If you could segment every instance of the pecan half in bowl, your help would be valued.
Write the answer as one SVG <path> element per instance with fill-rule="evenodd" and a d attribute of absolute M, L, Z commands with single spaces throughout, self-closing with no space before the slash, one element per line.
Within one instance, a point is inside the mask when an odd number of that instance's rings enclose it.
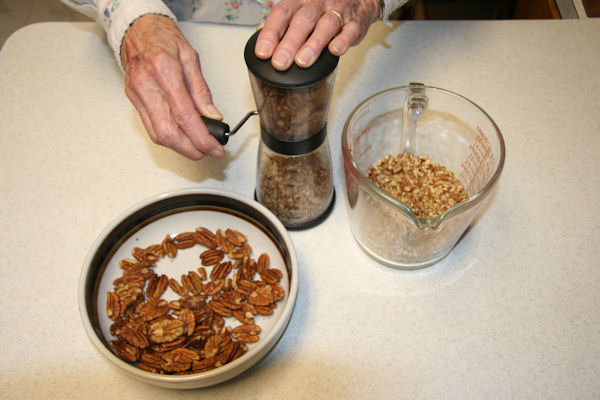
<path fill-rule="evenodd" d="M 92 344 L 109 363 L 120 371 L 153 385 L 169 388 L 190 389 L 211 386 L 228 380 L 244 372 L 263 359 L 275 346 L 286 329 L 294 307 L 298 289 L 298 269 L 296 253 L 286 229 L 272 213 L 259 203 L 231 192 L 208 189 L 188 189 L 162 194 L 141 202 L 118 217 L 101 233 L 88 254 L 81 273 L 79 289 L 79 307 L 84 328 Z"/>

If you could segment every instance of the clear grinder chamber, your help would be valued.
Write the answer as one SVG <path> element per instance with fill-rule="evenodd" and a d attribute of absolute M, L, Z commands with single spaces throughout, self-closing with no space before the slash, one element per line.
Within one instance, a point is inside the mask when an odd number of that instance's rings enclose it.
<path fill-rule="evenodd" d="M 261 136 L 258 153 L 256 197 L 258 201 L 271 210 L 288 229 L 301 229 L 314 226 L 326 218 L 333 207 L 335 197 L 327 132 L 327 116 L 332 95 L 338 58 L 325 49 L 311 68 L 301 68 L 294 64 L 288 70 L 281 72 L 274 69 L 270 60 L 262 60 L 256 57 L 254 49 L 259 32 L 255 32 L 246 44 L 244 56 L 248 68 L 251 85 L 260 120 Z"/>

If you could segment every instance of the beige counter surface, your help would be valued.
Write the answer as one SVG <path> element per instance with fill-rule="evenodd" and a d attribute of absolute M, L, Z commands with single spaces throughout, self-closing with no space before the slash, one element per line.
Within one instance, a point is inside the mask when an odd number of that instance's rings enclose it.
<path fill-rule="evenodd" d="M 407 22 L 390 26 L 375 24 L 364 41 L 341 59 L 328 123 L 337 199 L 329 219 L 309 230 L 290 232 L 301 266 L 299 294 L 289 327 L 274 350 L 251 370 L 225 384 L 195 391 L 176 391 L 147 386 L 112 369 L 91 345 L 80 323 L 77 294 L 79 276 L 86 254 L 101 231 L 124 210 L 155 194 L 188 187 L 223 188 L 252 198 L 255 182 L 259 121 L 251 120 L 229 142 L 225 159 L 192 162 L 151 143 L 123 90 L 123 76 L 116 66 L 99 27 L 91 23 L 49 23 L 29 26 L 13 34 L 0 53 L 0 276 L 0 398 L 164 399 L 168 398 L 317 399 L 596 399 L 600 397 L 600 160 L 600 21 L 586 19 L 557 21 Z M 340 142 L 344 119 L 361 100 L 375 92 L 415 81 L 459 92 L 483 107 L 495 120 L 506 137 L 507 163 L 491 204 L 448 257 L 432 267 L 414 272 L 388 269 L 365 255 L 351 236 L 347 219 Z M 232 125 L 254 106 L 242 53 L 252 28 L 182 23 L 183 31 L 198 50 L 216 103 Z"/>

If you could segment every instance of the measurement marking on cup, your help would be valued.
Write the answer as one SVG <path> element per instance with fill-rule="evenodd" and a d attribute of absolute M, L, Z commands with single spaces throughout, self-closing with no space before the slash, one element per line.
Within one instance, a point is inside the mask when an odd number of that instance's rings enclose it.
<path fill-rule="evenodd" d="M 470 153 L 465 161 L 461 164 L 462 172 L 458 175 L 462 182 L 466 183 L 466 190 L 469 195 L 475 194 L 470 189 L 477 184 L 476 191 L 481 190 L 481 186 L 486 180 L 484 176 L 485 173 L 490 171 L 494 158 L 487 135 L 483 132 L 481 128 L 477 126 L 476 131 L 476 137 L 474 143 L 469 145 Z"/>
<path fill-rule="evenodd" d="M 364 135 L 365 135 L 370 131 L 370 127 L 367 127 L 359 134 L 354 142 L 355 147 L 356 145 Z M 373 146 L 369 145 L 356 157 L 358 161 L 359 160 L 360 160 L 364 154 L 366 154 L 372 147 Z"/>
<path fill-rule="evenodd" d="M 358 155 L 357 159 L 360 160 L 364 154 L 365 154 L 373 147 L 370 145 L 368 146 Z"/>

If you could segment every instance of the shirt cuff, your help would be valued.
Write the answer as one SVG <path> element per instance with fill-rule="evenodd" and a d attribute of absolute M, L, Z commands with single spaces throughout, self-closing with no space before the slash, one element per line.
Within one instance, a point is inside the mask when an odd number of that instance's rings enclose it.
<path fill-rule="evenodd" d="M 83 14 L 97 21 L 97 8 L 93 0 L 61 0 L 61 2 L 74 10 Z"/>
<path fill-rule="evenodd" d="M 157 14 L 167 16 L 176 22 L 176 17 L 166 5 L 160 0 L 122 0 L 121 2 L 109 1 L 104 5 L 98 9 L 98 16 L 107 34 L 107 39 L 117 62 L 123 71 L 123 67 L 121 61 L 121 45 L 126 32 L 134 21 L 145 15 L 152 14 Z"/>

